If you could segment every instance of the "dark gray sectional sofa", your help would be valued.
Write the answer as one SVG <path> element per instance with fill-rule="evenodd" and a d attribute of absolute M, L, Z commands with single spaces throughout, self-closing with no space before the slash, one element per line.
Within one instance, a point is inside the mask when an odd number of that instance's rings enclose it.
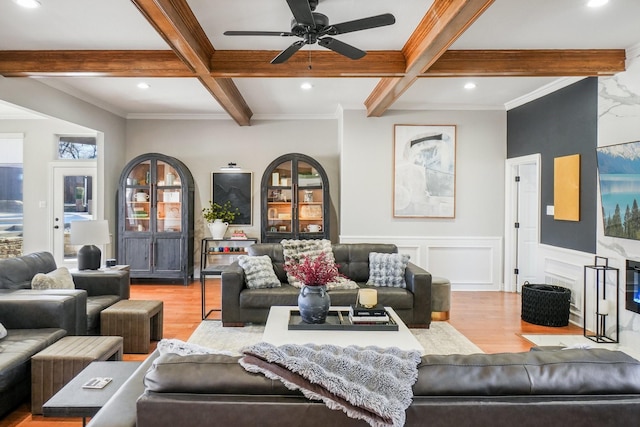
<path fill-rule="evenodd" d="M 0 419 L 30 395 L 31 377 L 30 360 L 32 356 L 66 335 L 86 335 L 87 333 L 99 335 L 99 322 L 100 312 L 105 308 L 124 298 L 129 299 L 129 275 L 127 271 L 114 274 L 104 274 L 92 272 L 80 272 L 72 275 L 76 289 L 63 289 L 35 290 L 31 289 L 31 279 L 38 273 L 49 273 L 57 268 L 52 254 L 43 251 L 19 257 L 0 260 L 0 323 L 8 330 L 8 335 L 0 341 Z"/>
<path fill-rule="evenodd" d="M 48 252 L 36 252 L 24 256 L 0 260 L 0 298 L 9 295 L 18 295 L 33 296 L 45 294 L 69 295 L 74 297 L 77 305 L 77 322 L 75 328 L 67 331 L 71 335 L 100 335 L 99 324 L 101 311 L 122 299 L 129 299 L 130 293 L 129 271 L 111 271 L 107 272 L 81 271 L 72 273 L 75 289 L 63 289 L 35 290 L 31 289 L 31 281 L 37 273 L 49 273 L 57 268 L 53 255 Z"/>
<path fill-rule="evenodd" d="M 640 414 L 640 362 L 621 352 L 602 349 L 576 349 L 560 350 L 555 348 L 519 353 L 423 356 L 418 369 L 418 379 L 413 388 L 414 400 L 406 412 L 406 426 L 457 427 L 472 426 L 517 427 L 615 426 L 636 425 Z M 247 373 L 238 363 L 237 356 L 159 354 L 154 352 L 116 394 L 89 423 L 89 427 L 169 427 L 183 424 L 217 426 L 332 426 L 367 426 L 365 422 L 347 417 L 343 412 L 328 409 L 323 402 L 308 400 L 300 392 L 290 390 L 276 380 L 270 380 L 260 374 Z"/>
<path fill-rule="evenodd" d="M 248 249 L 248 254 L 254 256 L 267 255 L 272 259 L 274 271 L 281 282 L 281 287 L 265 289 L 250 289 L 246 287 L 244 271 L 236 261 L 224 270 L 221 275 L 222 297 L 222 321 L 225 326 L 241 326 L 247 323 L 266 323 L 270 307 L 275 305 L 296 306 L 300 290 L 288 284 L 286 273 L 284 269 L 284 257 L 282 245 L 278 243 L 262 243 L 251 245 Z M 409 327 L 429 328 L 431 321 L 431 274 L 413 263 L 409 262 L 405 271 L 406 288 L 382 287 L 374 287 L 378 292 L 378 302 L 386 306 L 390 306 Z M 340 272 L 364 288 L 369 276 L 369 256 L 370 252 L 387 253 L 397 253 L 397 247 L 392 244 L 352 243 L 352 244 L 332 244 L 333 253 Z M 357 289 L 338 289 L 329 291 L 332 306 L 347 306 L 356 302 Z"/>
<path fill-rule="evenodd" d="M 24 295 L 1 295 L 0 300 L 0 322 L 7 330 L 8 335 L 0 340 L 0 419 L 8 413 L 19 404 L 30 396 L 31 356 L 44 349 L 66 335 L 68 330 L 75 328 L 76 318 L 75 314 L 76 304 L 73 296 L 57 295 L 41 295 L 36 298 Z"/>

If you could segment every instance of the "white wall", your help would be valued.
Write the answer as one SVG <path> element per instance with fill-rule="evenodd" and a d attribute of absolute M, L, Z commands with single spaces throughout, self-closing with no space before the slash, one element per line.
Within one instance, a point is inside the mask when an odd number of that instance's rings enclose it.
<path fill-rule="evenodd" d="M 130 120 L 128 124 L 126 157 L 127 161 L 143 153 L 156 152 L 178 158 L 190 169 L 196 183 L 195 206 L 195 252 L 196 269 L 199 269 L 199 255 L 201 239 L 210 235 L 199 212 L 211 198 L 211 173 L 233 161 L 245 171 L 253 172 L 253 227 L 240 227 L 251 237 L 260 237 L 260 183 L 266 167 L 279 156 L 289 153 L 303 153 L 317 160 L 325 170 L 329 179 L 332 208 L 332 236 L 338 236 L 337 209 L 340 191 L 338 130 L 338 120 L 301 120 L 255 121 L 249 127 L 240 127 L 232 120 Z"/>
<path fill-rule="evenodd" d="M 20 133 L 24 134 L 23 147 L 23 168 L 24 172 L 23 191 L 24 217 L 23 252 L 28 253 L 43 250 L 50 250 L 51 227 L 53 222 L 49 215 L 50 209 L 39 205 L 41 201 L 48 202 L 51 185 L 49 181 L 49 164 L 57 158 L 57 143 L 55 135 L 62 133 L 71 134 L 88 132 L 85 128 L 55 119 L 44 119 L 40 120 L 0 120 L 0 133 Z"/>
<path fill-rule="evenodd" d="M 55 134 L 81 132 L 98 132 L 98 180 L 99 192 L 105 195 L 102 205 L 96 213 L 109 221 L 111 234 L 115 233 L 115 198 L 119 173 L 124 164 L 126 120 L 100 108 L 29 78 L 5 78 L 0 75 L 0 99 L 7 102 L 41 113 L 51 118 L 51 120 L 28 120 L 22 121 L 0 120 L 0 129 L 4 132 L 12 132 L 25 133 L 25 150 L 29 150 L 30 154 L 25 153 L 25 202 L 29 204 L 25 206 L 25 253 L 40 250 L 51 250 L 48 240 L 49 233 L 41 227 L 46 227 L 42 217 L 45 212 L 38 208 L 37 200 L 48 200 L 42 197 L 43 191 L 50 186 L 46 172 L 48 162 L 56 158 L 54 140 Z"/>
<path fill-rule="evenodd" d="M 346 110 L 341 123 L 342 128 L 341 171 L 341 242 L 368 241 L 385 241 L 397 244 L 402 252 L 410 254 L 413 262 L 427 269 L 434 275 L 448 277 L 454 289 L 497 290 L 502 288 L 502 253 L 504 226 L 504 167 L 506 155 L 506 111 L 391 111 L 380 118 L 367 118 L 364 111 Z M 456 211 L 454 219 L 419 218 L 394 218 L 392 209 L 393 193 L 393 124 L 456 125 Z"/>

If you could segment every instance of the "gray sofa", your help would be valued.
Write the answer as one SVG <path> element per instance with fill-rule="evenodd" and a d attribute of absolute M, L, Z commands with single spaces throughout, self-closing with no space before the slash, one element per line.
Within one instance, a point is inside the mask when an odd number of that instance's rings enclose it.
<path fill-rule="evenodd" d="M 72 273 L 75 289 L 63 289 L 35 290 L 31 289 L 31 280 L 38 273 L 49 273 L 57 268 L 53 255 L 48 252 L 37 252 L 22 256 L 0 260 L 0 299 L 10 295 L 36 296 L 44 294 L 69 295 L 74 297 L 76 302 L 76 325 L 67 331 L 69 335 L 100 335 L 99 323 L 101 311 L 122 299 L 128 299 L 130 295 L 129 271 L 80 271 Z"/>
<path fill-rule="evenodd" d="M 296 306 L 299 289 L 288 284 L 284 264 L 284 257 L 282 245 L 278 243 L 262 243 L 251 245 L 248 249 L 248 254 L 254 256 L 267 255 L 272 259 L 274 270 L 281 282 L 282 287 L 265 289 L 250 289 L 246 287 L 244 271 L 236 261 L 224 270 L 221 275 L 222 297 L 222 321 L 224 326 L 241 326 L 247 323 L 265 323 L 271 306 L 275 305 Z M 378 303 L 392 307 L 406 325 L 413 327 L 429 328 L 431 321 L 431 274 L 410 262 L 405 271 L 406 288 L 374 287 L 378 292 Z M 352 244 L 332 244 L 333 253 L 340 272 L 364 288 L 369 276 L 369 252 L 387 253 L 397 253 L 397 247 L 391 244 L 354 243 Z M 357 289 L 338 289 L 329 291 L 332 306 L 348 306 L 356 301 Z"/>
<path fill-rule="evenodd" d="M 636 425 L 640 414 L 640 362 L 620 352 L 601 349 L 542 350 L 521 353 L 423 356 L 419 368 L 418 379 L 413 388 L 413 402 L 406 412 L 406 426 L 459 427 L 470 426 L 517 427 L 607 426 Z M 238 364 L 238 357 L 216 355 L 200 355 L 180 356 L 173 354 L 158 355 L 155 351 L 89 423 L 89 427 L 157 427 L 181 425 L 242 426 L 367 426 L 365 422 L 347 417 L 343 412 L 329 409 L 322 402 L 306 399 L 300 392 L 289 390 L 278 381 L 270 380 L 260 374 L 249 374 Z"/>
<path fill-rule="evenodd" d="M 129 299 L 129 275 L 127 271 L 110 273 L 94 272 L 79 272 L 72 275 L 76 289 L 61 289 L 39 290 L 31 289 L 31 279 L 38 273 L 49 273 L 57 268 L 52 254 L 47 252 L 39 252 L 17 257 L 0 260 L 0 322 L 8 331 L 7 336 L 0 340 L 0 418 L 29 396 L 31 383 L 30 360 L 32 356 L 66 335 L 99 334 L 99 324 L 100 312 L 105 308 L 124 298 Z"/>
<path fill-rule="evenodd" d="M 31 384 L 31 356 L 44 349 L 66 335 L 68 330 L 74 330 L 76 323 L 76 302 L 74 297 L 70 295 L 40 295 L 36 297 L 22 294 L 0 295 L 0 322 L 7 330 L 7 336 L 0 340 L 0 419 L 30 396 Z"/>

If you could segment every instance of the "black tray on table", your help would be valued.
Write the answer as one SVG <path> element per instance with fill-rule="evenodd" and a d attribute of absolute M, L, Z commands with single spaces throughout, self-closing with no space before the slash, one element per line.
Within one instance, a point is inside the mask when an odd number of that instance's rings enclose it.
<path fill-rule="evenodd" d="M 299 310 L 291 310 L 288 325 L 288 330 L 340 330 L 363 331 L 398 331 L 398 325 L 388 313 L 389 322 L 375 323 L 376 324 L 366 323 L 360 323 L 354 324 L 349 319 L 349 310 L 340 310 L 330 309 L 324 324 L 309 324 L 302 321 Z"/>

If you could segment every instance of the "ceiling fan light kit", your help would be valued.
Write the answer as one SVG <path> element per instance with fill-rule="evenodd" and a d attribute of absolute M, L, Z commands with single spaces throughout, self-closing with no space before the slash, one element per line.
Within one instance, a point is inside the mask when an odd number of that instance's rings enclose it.
<path fill-rule="evenodd" d="M 318 0 L 286 0 L 293 15 L 291 22 L 291 30 L 287 32 L 263 31 L 226 31 L 223 35 L 232 36 L 270 36 L 289 37 L 294 36 L 302 39 L 295 42 L 276 56 L 270 63 L 275 64 L 284 63 L 306 44 L 317 44 L 353 60 L 363 58 L 367 52 L 333 38 L 332 36 L 395 24 L 395 17 L 390 13 L 378 15 L 332 25 L 326 15 L 314 11 L 318 4 Z"/>

